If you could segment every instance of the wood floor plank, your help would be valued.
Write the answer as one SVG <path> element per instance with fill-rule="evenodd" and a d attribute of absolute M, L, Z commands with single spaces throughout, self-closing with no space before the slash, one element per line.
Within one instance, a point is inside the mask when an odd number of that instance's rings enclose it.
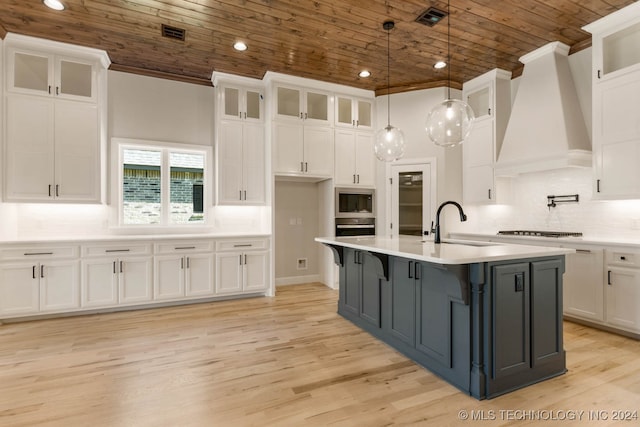
<path fill-rule="evenodd" d="M 256 298 L 173 307 L 6 324 L 0 326 L 0 425 L 5 426 L 327 426 L 383 426 L 392 425 L 465 426 L 476 422 L 459 418 L 460 410 L 474 417 L 494 418 L 481 421 L 483 426 L 534 426 L 546 422 L 530 418 L 541 414 L 549 416 L 583 411 L 582 418 L 546 421 L 547 425 L 640 425 L 640 420 L 613 421 L 614 411 L 640 411 L 640 341 L 570 323 L 564 322 L 568 374 L 490 400 L 476 401 L 337 315 L 337 292 L 316 283 L 278 288 L 275 298 Z M 589 420 L 589 414 L 607 415 L 608 419 Z"/>

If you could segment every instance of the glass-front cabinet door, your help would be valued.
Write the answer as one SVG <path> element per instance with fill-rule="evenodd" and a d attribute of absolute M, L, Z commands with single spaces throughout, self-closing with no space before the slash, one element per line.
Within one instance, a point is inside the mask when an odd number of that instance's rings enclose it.
<path fill-rule="evenodd" d="M 372 129 L 372 102 L 368 100 L 356 99 L 346 96 L 336 95 L 336 113 L 335 122 L 336 126 L 367 129 Z"/>
<path fill-rule="evenodd" d="M 276 87 L 276 106 L 275 110 L 276 118 L 283 119 L 302 119 L 301 98 L 301 92 L 299 89 L 280 86 Z"/>
<path fill-rule="evenodd" d="M 262 121 L 263 114 L 262 91 L 255 89 L 250 89 L 228 86 L 224 86 L 221 91 L 222 101 L 220 104 L 222 107 L 222 118 L 227 119 L 235 120 L 258 121 Z"/>
<path fill-rule="evenodd" d="M 10 52 L 8 68 L 8 90 L 18 92 L 46 95 L 50 94 L 53 84 L 53 59 L 51 55 L 42 54 L 33 52 L 14 50 Z"/>

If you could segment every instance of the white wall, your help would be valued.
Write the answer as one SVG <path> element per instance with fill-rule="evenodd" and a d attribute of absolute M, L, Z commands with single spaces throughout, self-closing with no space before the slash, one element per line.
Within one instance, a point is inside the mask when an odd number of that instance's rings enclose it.
<path fill-rule="evenodd" d="M 320 236 L 321 222 L 321 214 L 319 210 L 327 207 L 320 207 L 321 193 L 319 183 L 292 181 L 276 181 L 274 192 L 275 197 L 274 212 L 275 270 L 276 285 L 310 282 L 320 280 L 320 256 L 319 245 L 313 238 Z M 307 269 L 299 269 L 297 259 L 307 259 Z"/>
<path fill-rule="evenodd" d="M 391 95 L 390 103 L 391 109 L 391 125 L 400 129 L 404 132 L 406 145 L 405 153 L 403 159 L 436 157 L 437 167 L 437 188 L 436 203 L 432 217 L 435 218 L 435 210 L 440 203 L 447 200 L 461 200 L 462 192 L 462 147 L 446 148 L 435 145 L 429 138 L 425 129 L 426 117 L 433 107 L 446 98 L 446 88 L 436 88 L 409 92 Z M 377 194 L 377 233 L 381 234 L 386 230 L 389 219 L 387 215 L 386 197 L 389 186 L 385 171 L 385 162 L 377 162 L 376 178 Z M 387 125 L 387 95 L 376 98 L 377 118 L 377 127 L 381 128 Z M 445 223 L 448 217 L 455 214 L 454 210 L 446 210 L 441 221 Z M 460 98 L 462 92 L 452 89 L 451 98 Z"/>

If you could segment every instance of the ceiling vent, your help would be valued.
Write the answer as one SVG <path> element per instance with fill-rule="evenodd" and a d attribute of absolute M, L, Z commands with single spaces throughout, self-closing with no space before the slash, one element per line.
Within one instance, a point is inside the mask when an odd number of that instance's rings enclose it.
<path fill-rule="evenodd" d="M 416 18 L 416 22 L 432 27 L 439 22 L 448 15 L 447 12 L 438 9 L 431 7 L 425 11 Z"/>
<path fill-rule="evenodd" d="M 183 41 L 185 40 L 185 35 L 186 31 L 184 29 L 168 26 L 163 24 L 162 27 L 162 36 L 165 37 Z"/>

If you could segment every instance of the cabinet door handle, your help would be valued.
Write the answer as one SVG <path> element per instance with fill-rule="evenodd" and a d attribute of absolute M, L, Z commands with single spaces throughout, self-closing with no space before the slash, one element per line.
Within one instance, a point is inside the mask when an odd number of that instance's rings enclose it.
<path fill-rule="evenodd" d="M 408 278 L 413 278 L 413 261 L 409 261 L 408 268 Z"/>
<path fill-rule="evenodd" d="M 192 250 L 197 248 L 194 246 L 185 246 L 183 247 L 176 247 L 173 249 L 178 250 Z"/>
<path fill-rule="evenodd" d="M 300 170 L 302 172 L 304 172 L 304 162 L 300 162 L 301 167 Z"/>
<path fill-rule="evenodd" d="M 36 266 L 34 266 L 36 265 L 32 266 L 32 278 L 35 279 L 36 279 L 36 274 L 35 269 L 36 271 Z"/>
<path fill-rule="evenodd" d="M 113 274 L 116 274 L 117 273 L 116 268 L 116 261 L 113 261 Z"/>
<path fill-rule="evenodd" d="M 120 261 L 120 273 L 123 273 L 123 261 Z"/>
<path fill-rule="evenodd" d="M 355 120 L 352 120 L 352 126 L 355 126 Z"/>
<path fill-rule="evenodd" d="M 181 269 L 184 269 L 184 258 L 181 258 Z"/>
<path fill-rule="evenodd" d="M 242 190 L 239 190 L 239 200 L 242 200 Z"/>
<path fill-rule="evenodd" d="M 56 197 L 59 197 L 59 186 L 57 183 L 55 186 L 55 193 Z"/>
<path fill-rule="evenodd" d="M 303 119 L 303 114 L 304 113 L 300 112 L 300 119 Z"/>
<path fill-rule="evenodd" d="M 186 257 L 186 266 L 188 270 L 190 267 L 190 258 L 188 257 Z"/>
<path fill-rule="evenodd" d="M 305 121 L 308 117 L 308 115 L 306 112 L 304 115 L 304 116 Z"/>
<path fill-rule="evenodd" d="M 25 253 L 22 255 L 26 256 L 30 256 L 47 255 L 53 255 L 53 252 L 41 252 L 37 253 Z"/>
<path fill-rule="evenodd" d="M 242 265 L 242 254 L 240 254 L 239 257 L 239 265 Z"/>
<path fill-rule="evenodd" d="M 239 112 L 239 118 L 242 118 L 242 112 Z"/>
<path fill-rule="evenodd" d="M 414 276 L 416 280 L 419 280 L 421 277 L 421 265 L 417 262 L 415 262 L 414 265 Z"/>
<path fill-rule="evenodd" d="M 491 189 L 488 189 L 488 199 L 491 200 L 492 198 Z"/>
<path fill-rule="evenodd" d="M 52 187 L 52 185 L 48 185 L 48 196 L 51 197 L 52 195 L 51 191 Z"/>
<path fill-rule="evenodd" d="M 131 250 L 129 249 L 109 249 L 105 250 L 105 253 L 113 253 L 124 252 L 128 252 Z"/>
<path fill-rule="evenodd" d="M 359 120 L 356 120 L 356 127 L 360 126 L 359 125 Z"/>
<path fill-rule="evenodd" d="M 612 285 L 611 280 L 611 272 L 612 271 L 608 270 L 607 275 L 607 283 L 608 285 Z"/>
<path fill-rule="evenodd" d="M 357 176 L 357 182 L 359 185 L 359 174 L 355 175 Z"/>
<path fill-rule="evenodd" d="M 602 180 L 598 179 L 597 178 L 596 185 L 596 189 L 598 193 L 601 191 L 600 188 L 600 181 Z"/>
<path fill-rule="evenodd" d="M 601 70 L 597 70 L 597 78 L 600 79 L 601 77 Z"/>
<path fill-rule="evenodd" d="M 40 268 L 40 277 L 43 278 L 44 278 L 44 265 L 41 265 Z"/>
<path fill-rule="evenodd" d="M 248 255 L 244 254 L 244 263 L 246 266 L 247 262 L 247 256 Z"/>
<path fill-rule="evenodd" d="M 253 245 L 251 244 L 234 244 L 233 246 L 234 248 L 243 247 L 250 247 Z"/>
<path fill-rule="evenodd" d="M 247 196 L 246 195 L 247 191 L 245 190 L 243 191 L 244 197 L 245 202 L 247 200 Z"/>
<path fill-rule="evenodd" d="M 305 162 L 305 172 L 308 172 L 308 164 L 309 163 Z"/>
<path fill-rule="evenodd" d="M 356 181 L 356 176 L 357 175 L 353 174 L 353 182 L 355 185 Z"/>
<path fill-rule="evenodd" d="M 48 93 L 51 94 L 51 85 L 49 85 L 48 88 Z"/>
<path fill-rule="evenodd" d="M 56 95 L 59 95 L 59 88 L 60 87 L 56 86 Z"/>
<path fill-rule="evenodd" d="M 488 115 L 491 115 L 491 108 L 489 108 L 488 111 Z"/>

